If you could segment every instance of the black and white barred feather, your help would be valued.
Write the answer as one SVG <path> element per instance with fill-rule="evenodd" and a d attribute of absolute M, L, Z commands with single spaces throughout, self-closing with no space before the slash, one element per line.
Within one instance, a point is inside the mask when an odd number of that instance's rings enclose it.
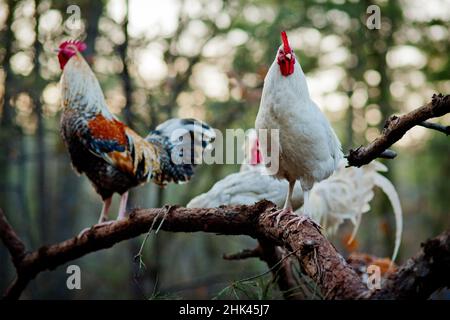
<path fill-rule="evenodd" d="M 189 181 L 194 173 L 194 167 L 202 161 L 203 157 L 203 153 L 206 148 L 210 147 L 215 138 L 215 132 L 210 126 L 198 120 L 192 119 L 181 119 L 173 118 L 159 125 L 155 130 L 151 131 L 145 139 L 152 144 L 161 146 L 160 150 L 164 150 L 159 154 L 160 168 L 159 172 L 154 172 L 152 179 L 157 184 L 164 185 L 169 182 L 181 183 Z"/>

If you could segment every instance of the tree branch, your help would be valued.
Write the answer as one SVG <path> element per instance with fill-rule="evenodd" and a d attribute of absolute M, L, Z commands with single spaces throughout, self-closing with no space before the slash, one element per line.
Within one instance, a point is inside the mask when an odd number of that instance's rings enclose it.
<path fill-rule="evenodd" d="M 293 225 L 287 226 L 288 216 L 281 220 L 279 226 L 274 226 L 273 220 L 266 215 L 276 209 L 274 204 L 267 201 L 262 201 L 252 206 L 234 206 L 205 209 L 174 208 L 166 217 L 161 229 L 166 231 L 179 232 L 195 232 L 199 231 L 232 235 L 246 235 L 259 239 L 265 239 L 273 245 L 280 245 L 290 251 L 295 251 L 304 269 L 308 270 L 309 275 L 330 293 L 330 298 L 355 298 L 365 287 L 351 268 L 345 264 L 344 260 L 314 226 L 306 223 L 297 229 Z M 6 292 L 5 298 L 18 298 L 28 283 L 40 272 L 53 269 L 60 265 L 78 258 L 92 252 L 110 247 L 119 242 L 146 233 L 155 219 L 158 225 L 167 209 L 142 209 L 132 211 L 127 219 L 97 228 L 93 227 L 80 238 L 73 238 L 63 242 L 49 246 L 45 246 L 36 251 L 26 254 L 20 262 L 17 271 L 17 279 Z"/>
<path fill-rule="evenodd" d="M 25 246 L 22 241 L 17 235 L 9 223 L 6 217 L 0 208 L 0 237 L 5 246 L 8 250 L 11 256 L 13 263 L 16 268 L 18 267 L 20 262 L 25 255 Z"/>
<path fill-rule="evenodd" d="M 406 262 L 396 273 L 392 273 L 386 280 L 381 290 L 375 291 L 371 297 L 373 299 L 427 299 L 434 291 L 445 287 L 450 288 L 450 231 L 447 231 L 442 234 L 422 244 L 422 250 L 417 254 Z"/>
<path fill-rule="evenodd" d="M 369 163 L 381 155 L 396 142 L 401 139 L 406 132 L 416 125 L 427 126 L 437 130 L 438 125 L 425 122 L 429 119 L 442 116 L 450 112 L 450 95 L 435 94 L 432 98 L 432 101 L 427 104 L 412 111 L 402 116 L 391 116 L 386 122 L 382 134 L 366 146 L 361 146 L 355 149 L 351 149 L 346 157 L 348 161 L 348 166 L 355 166 L 359 167 Z"/>
<path fill-rule="evenodd" d="M 147 232 L 153 223 L 158 224 L 164 219 L 161 229 L 174 232 L 205 232 L 232 235 L 247 235 L 259 240 L 262 259 L 271 267 L 279 265 L 278 274 L 282 280 L 277 280 L 281 290 L 287 292 L 292 289 L 295 283 L 290 267 L 286 265 L 280 250 L 274 247 L 279 246 L 290 252 L 293 258 L 297 258 L 302 270 L 315 282 L 326 299 L 351 299 L 372 298 L 377 299 L 410 296 L 414 291 L 418 297 L 425 297 L 438 288 L 449 285 L 448 277 L 445 273 L 449 266 L 450 255 L 449 244 L 449 232 L 429 242 L 424 246 L 423 253 L 407 263 L 400 271 L 392 276 L 381 290 L 372 294 L 356 273 L 309 219 L 298 227 L 294 224 L 289 224 L 290 215 L 283 216 L 278 226 L 267 216 L 275 210 L 275 205 L 267 201 L 262 201 L 250 206 L 224 206 L 217 208 L 190 208 L 173 207 L 168 212 L 167 208 L 149 209 L 136 209 L 131 212 L 128 218 L 105 226 L 93 227 L 80 238 L 73 238 L 57 244 L 42 247 L 34 252 L 26 253 L 23 245 L 6 220 L 3 214 L 0 215 L 0 228 L 2 239 L 16 262 L 17 277 L 5 293 L 4 299 L 17 299 L 32 279 L 42 271 L 51 270 L 61 265 L 95 251 L 108 248 L 119 242 L 132 238 Z M 441 276 L 445 276 L 446 282 L 439 280 Z M 417 286 L 424 289 L 417 294 Z"/>
<path fill-rule="evenodd" d="M 260 246 L 257 247 L 253 249 L 245 249 L 239 252 L 232 254 L 225 254 L 223 255 L 223 259 L 228 260 L 244 260 L 250 258 L 261 258 L 262 256 L 262 251 Z"/>

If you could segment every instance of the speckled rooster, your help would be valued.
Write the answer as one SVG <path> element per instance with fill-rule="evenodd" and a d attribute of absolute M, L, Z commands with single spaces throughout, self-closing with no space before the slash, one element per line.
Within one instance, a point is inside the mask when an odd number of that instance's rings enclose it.
<path fill-rule="evenodd" d="M 116 118 L 109 110 L 99 83 L 89 66 L 80 53 L 86 49 L 86 45 L 79 41 L 66 41 L 59 46 L 58 55 L 60 66 L 63 72 L 61 77 L 62 103 L 61 134 L 70 154 L 72 163 L 77 172 L 87 176 L 104 202 L 99 223 L 106 221 L 113 194 L 118 193 L 121 197 L 117 219 L 123 219 L 125 215 L 129 188 L 151 181 L 161 186 L 170 182 L 179 183 L 186 182 L 191 178 L 195 164 L 201 159 L 203 151 L 215 137 L 214 131 L 207 124 L 191 119 L 171 119 L 161 124 L 144 139 Z"/>

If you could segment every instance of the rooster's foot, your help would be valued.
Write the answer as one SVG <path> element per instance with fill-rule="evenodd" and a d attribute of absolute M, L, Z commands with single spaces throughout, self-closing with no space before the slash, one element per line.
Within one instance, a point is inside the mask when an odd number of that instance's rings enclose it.
<path fill-rule="evenodd" d="M 285 215 L 289 215 L 293 213 L 293 210 L 291 209 L 286 208 L 275 211 L 267 216 L 270 218 L 276 216 L 276 226 L 278 226 L 281 218 Z"/>
<path fill-rule="evenodd" d="M 290 224 L 297 222 L 297 227 L 299 227 L 303 222 L 307 221 L 313 226 L 317 229 L 320 230 L 321 228 L 322 227 L 318 224 L 308 216 L 303 214 L 298 216 L 297 216 L 288 221 L 288 222 L 286 226 L 292 225 Z"/>
<path fill-rule="evenodd" d="M 85 233 L 92 229 L 94 230 L 101 227 L 108 225 L 109 225 L 115 222 L 116 221 L 104 221 L 84 229 L 78 234 L 77 238 L 81 238 Z"/>

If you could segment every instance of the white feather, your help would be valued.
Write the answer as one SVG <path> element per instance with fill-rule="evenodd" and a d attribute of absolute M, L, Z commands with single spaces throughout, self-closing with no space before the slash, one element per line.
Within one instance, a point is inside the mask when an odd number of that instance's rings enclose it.
<path fill-rule="evenodd" d="M 370 203 L 374 196 L 374 188 L 379 186 L 388 197 L 393 208 L 396 222 L 396 234 L 395 247 L 392 260 L 396 258 L 401 241 L 402 227 L 402 211 L 398 195 L 395 188 L 389 180 L 378 172 L 387 170 L 385 166 L 376 161 L 360 168 L 354 167 L 346 167 L 346 160 L 342 160 L 334 174 L 328 178 L 314 185 L 310 193 L 311 208 L 312 218 L 324 228 L 327 234 L 334 234 L 346 220 L 350 220 L 354 225 L 353 236 L 356 235 L 363 214 L 370 211 Z M 187 208 L 204 208 L 217 207 L 221 205 L 238 205 L 242 204 L 249 205 L 264 199 L 274 202 L 277 206 L 282 207 L 288 187 L 287 180 L 279 180 L 267 175 L 263 174 L 264 167 L 260 165 L 246 166 L 246 170 L 231 174 L 216 183 L 209 191 L 194 198 L 188 203 Z M 300 211 L 303 204 L 303 192 L 298 185 L 294 190 L 292 200 L 293 208 Z"/>
<path fill-rule="evenodd" d="M 83 112 L 102 113 L 103 116 L 108 119 L 116 119 L 109 110 L 105 100 L 103 92 L 95 75 L 85 60 L 80 53 L 78 53 L 68 61 L 64 68 L 60 83 L 62 94 L 62 101 L 63 107 L 79 108 L 83 110 Z"/>
<path fill-rule="evenodd" d="M 208 208 L 217 207 L 221 205 L 251 205 L 260 200 L 267 199 L 277 204 L 283 203 L 285 197 L 287 192 L 288 185 L 286 181 L 277 180 L 270 176 L 263 173 L 264 168 L 260 165 L 255 166 L 246 166 L 246 170 L 231 174 L 216 183 L 209 191 L 194 198 L 187 204 L 187 208 Z M 303 202 L 303 196 L 299 186 L 295 190 L 293 202 L 298 208 Z"/>
<path fill-rule="evenodd" d="M 394 212 L 396 225 L 396 230 L 394 251 L 391 260 L 395 261 L 400 247 L 403 227 L 403 219 L 402 210 L 399 197 L 393 184 L 385 177 L 379 174 L 375 175 L 375 185 L 382 189 L 388 198 L 390 202 Z"/>

